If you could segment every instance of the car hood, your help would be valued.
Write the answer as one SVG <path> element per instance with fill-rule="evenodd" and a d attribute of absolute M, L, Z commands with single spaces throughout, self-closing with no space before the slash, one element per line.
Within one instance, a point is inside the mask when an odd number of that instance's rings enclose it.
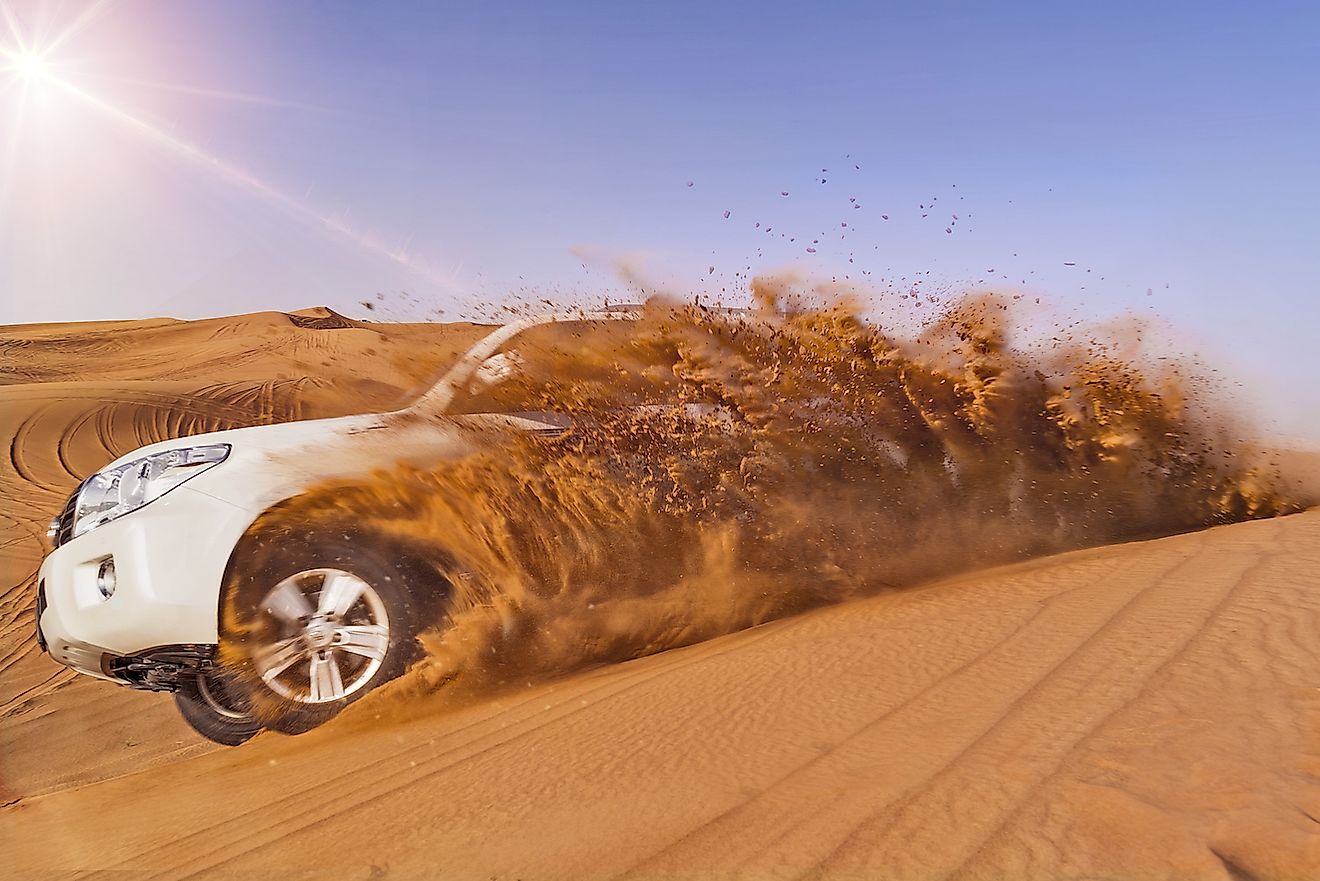
<path fill-rule="evenodd" d="M 379 414 L 359 415 L 244 427 L 183 436 L 151 444 L 132 450 L 104 467 L 110 469 L 145 456 L 180 448 L 223 443 L 248 452 L 271 452 L 286 451 L 349 436 L 358 431 L 368 431 L 386 426 L 385 416 Z"/>
<path fill-rule="evenodd" d="M 145 446 L 118 458 L 107 469 L 150 454 L 183 447 L 225 443 L 231 447 L 228 459 L 188 480 L 183 486 L 256 513 L 323 482 L 361 477 L 380 469 L 405 464 L 420 467 L 457 457 L 491 443 L 499 432 L 557 430 L 561 427 L 517 416 L 493 415 L 424 417 L 405 412 L 319 419 L 239 428 L 182 437 Z"/>

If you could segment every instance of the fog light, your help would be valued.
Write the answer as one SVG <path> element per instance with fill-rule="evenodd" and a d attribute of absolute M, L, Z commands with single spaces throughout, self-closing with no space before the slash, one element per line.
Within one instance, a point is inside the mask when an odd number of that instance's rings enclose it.
<path fill-rule="evenodd" d="M 116 578 L 115 565 L 112 557 L 102 561 L 98 569 L 96 581 L 98 589 L 103 597 L 108 599 L 114 594 L 116 587 Z"/>

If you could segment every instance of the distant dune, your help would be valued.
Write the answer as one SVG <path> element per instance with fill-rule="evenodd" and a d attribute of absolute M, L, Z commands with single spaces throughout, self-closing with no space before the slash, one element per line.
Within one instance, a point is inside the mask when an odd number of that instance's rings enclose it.
<path fill-rule="evenodd" d="M 472 325 L 375 325 L 319 309 L 205 320 L 30 325 L 0 329 L 0 427 L 10 455 L 0 463 L 0 849 L 8 877 L 478 879 L 1097 878 L 1320 879 L 1320 511 L 1042 559 L 805 614 L 697 645 L 458 705 L 441 695 L 406 711 L 392 696 L 371 697 L 325 729 L 294 739 L 265 734 L 236 751 L 207 746 L 179 722 L 169 700 L 75 677 L 40 654 L 33 638 L 33 598 L 45 524 L 80 478 L 140 444 L 217 428 L 399 406 L 484 331 Z M 1275 456 L 1292 480 L 1320 491 L 1320 454 L 1291 448 Z"/>

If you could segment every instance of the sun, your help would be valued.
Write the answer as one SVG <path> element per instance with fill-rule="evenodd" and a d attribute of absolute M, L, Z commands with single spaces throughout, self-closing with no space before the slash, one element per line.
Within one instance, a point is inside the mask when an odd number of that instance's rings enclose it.
<path fill-rule="evenodd" d="M 0 54 L 7 63 L 1 69 L 5 70 L 21 81 L 31 84 L 46 80 L 51 80 L 54 76 L 51 66 L 44 53 L 30 50 L 11 51 L 0 49 Z"/>
<path fill-rule="evenodd" d="M 13 69 L 19 76 L 31 81 L 46 79 L 50 74 L 49 65 L 41 54 L 29 51 L 18 54 L 14 59 Z"/>

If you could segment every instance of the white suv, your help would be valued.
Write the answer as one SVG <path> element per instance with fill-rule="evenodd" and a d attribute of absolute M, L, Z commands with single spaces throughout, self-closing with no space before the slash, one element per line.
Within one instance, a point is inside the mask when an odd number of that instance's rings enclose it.
<path fill-rule="evenodd" d="M 396 418 L 402 415 L 447 413 L 467 390 L 497 382 L 518 366 L 513 339 L 531 327 L 552 322 L 617 320 L 636 316 L 627 310 L 527 318 L 493 331 L 462 356 L 431 390 L 405 411 L 232 429 L 152 444 L 125 455 L 82 482 L 49 528 L 53 549 L 40 567 L 37 602 L 38 641 L 55 660 L 86 674 L 138 689 L 172 692 L 182 715 L 197 732 L 221 744 L 239 745 L 264 727 L 295 733 L 319 724 L 371 689 L 398 675 L 416 653 L 416 632 L 445 599 L 444 584 L 426 550 L 364 542 L 340 528 L 261 548 L 262 564 L 241 598 L 255 642 L 244 647 L 256 671 L 257 691 L 220 674 L 217 657 L 224 586 L 249 548 L 253 525 L 263 513 L 319 483 L 407 461 L 431 461 L 480 444 L 480 428 L 559 432 L 565 423 L 551 414 L 477 413 L 446 420 Z M 375 443 L 366 434 L 389 426 L 389 443 Z"/>

